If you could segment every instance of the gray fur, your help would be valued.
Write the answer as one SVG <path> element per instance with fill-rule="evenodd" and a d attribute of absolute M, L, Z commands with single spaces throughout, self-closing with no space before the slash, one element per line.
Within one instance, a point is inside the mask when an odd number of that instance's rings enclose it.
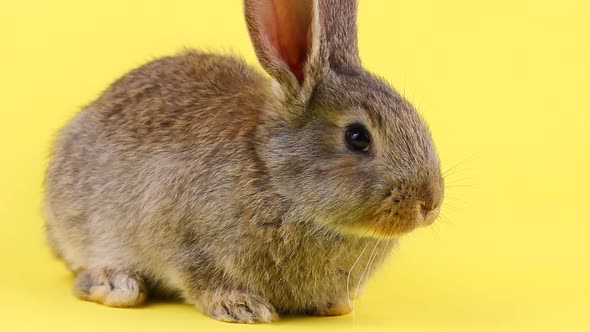
<path fill-rule="evenodd" d="M 148 290 L 174 292 L 210 316 L 226 321 L 263 322 L 276 319 L 276 313 L 342 314 L 349 311 L 349 291 L 365 281 L 360 279 L 373 248 L 375 255 L 369 274 L 384 261 L 399 236 L 435 219 L 444 192 L 437 154 L 426 126 L 410 104 L 381 80 L 361 69 L 356 50 L 356 1 L 323 1 L 308 6 L 321 11 L 312 15 L 314 43 L 305 64 L 301 83 L 278 58 L 261 58 L 261 62 L 275 80 L 269 80 L 237 58 L 191 51 L 151 62 L 123 76 L 61 130 L 46 177 L 45 211 L 50 245 L 77 275 L 76 294 L 85 299 L 120 306 L 139 305 Z M 345 127 L 352 122 L 364 123 L 373 136 L 373 145 L 368 156 L 349 151 L 343 139 Z M 256 26 L 256 7 L 262 0 L 245 1 L 249 27 Z M 250 29 L 259 56 L 268 50 Z M 105 279 L 113 287 L 104 289 Z M 345 21 L 336 18 L 341 10 Z M 333 31 L 328 40 L 324 31 Z"/>

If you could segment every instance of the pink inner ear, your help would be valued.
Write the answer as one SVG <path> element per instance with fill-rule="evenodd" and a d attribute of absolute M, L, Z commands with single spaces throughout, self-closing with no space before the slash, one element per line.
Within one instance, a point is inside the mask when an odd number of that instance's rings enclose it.
<path fill-rule="evenodd" d="M 269 0 L 264 2 L 261 9 L 262 19 L 261 23 L 263 32 L 266 36 L 272 47 L 276 56 L 286 63 L 301 84 L 304 79 L 304 66 L 311 48 L 311 36 L 310 29 L 312 14 L 312 2 L 304 0 Z"/>

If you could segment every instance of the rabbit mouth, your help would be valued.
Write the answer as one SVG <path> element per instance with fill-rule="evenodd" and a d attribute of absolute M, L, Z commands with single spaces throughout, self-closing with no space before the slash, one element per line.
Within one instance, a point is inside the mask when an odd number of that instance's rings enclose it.
<path fill-rule="evenodd" d="M 426 207 L 425 203 L 421 201 L 405 202 L 394 199 L 386 199 L 372 216 L 357 223 L 357 235 L 360 231 L 364 236 L 389 238 L 390 237 L 397 237 L 408 233 L 420 227 L 425 227 L 431 225 L 436 219 L 440 212 L 440 206 L 436 206 L 431 208 Z"/>
<path fill-rule="evenodd" d="M 358 220 L 352 225 L 340 225 L 339 230 L 343 233 L 359 237 L 382 238 L 393 238 L 401 236 L 410 232 L 422 226 L 427 226 L 419 220 L 421 218 L 401 218 L 393 213 L 384 213 L 384 214 L 362 220 Z"/>
<path fill-rule="evenodd" d="M 402 235 L 410 232 L 417 228 L 431 225 L 439 216 L 443 198 L 443 184 L 433 181 L 427 181 L 422 185 L 418 186 L 414 185 L 409 185 L 402 183 L 397 185 L 392 189 L 387 191 L 374 210 L 374 212 L 367 220 L 360 222 L 362 228 L 366 229 L 366 231 L 376 237 L 393 237 Z"/>

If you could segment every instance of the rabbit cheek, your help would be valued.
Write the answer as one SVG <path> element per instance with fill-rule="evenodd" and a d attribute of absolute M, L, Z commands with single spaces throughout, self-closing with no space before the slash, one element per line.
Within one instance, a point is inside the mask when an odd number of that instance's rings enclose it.
<path fill-rule="evenodd" d="M 406 199 L 394 195 L 385 198 L 381 204 L 376 210 L 372 218 L 370 218 L 368 227 L 375 233 L 375 236 L 382 236 L 389 237 L 401 235 L 409 232 L 420 226 L 424 220 L 424 216 L 422 215 L 419 202 L 410 199 Z"/>

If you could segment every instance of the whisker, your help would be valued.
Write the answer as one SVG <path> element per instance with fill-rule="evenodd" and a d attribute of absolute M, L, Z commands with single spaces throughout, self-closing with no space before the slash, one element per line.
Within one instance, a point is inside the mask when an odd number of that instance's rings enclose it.
<path fill-rule="evenodd" d="M 456 172 L 459 167 L 467 166 L 469 164 L 478 158 L 477 154 L 467 158 L 457 163 L 446 170 L 442 173 L 443 177 L 447 176 Z"/>
<path fill-rule="evenodd" d="M 443 197 L 445 201 L 448 198 L 454 198 L 459 197 L 459 198 L 468 196 L 461 192 L 460 192 L 458 188 L 457 190 L 453 191 L 445 191 L 445 192 Z"/>
<path fill-rule="evenodd" d="M 452 185 L 445 185 L 445 189 L 452 188 L 471 188 L 476 187 L 475 185 L 461 184 L 454 184 L 456 185 L 450 184 Z"/>
<path fill-rule="evenodd" d="M 353 304 L 350 298 L 350 282 L 351 274 L 354 268 L 357 264 L 367 248 L 370 243 L 368 240 L 365 246 L 353 264 L 348 272 L 346 286 L 348 302 L 351 309 L 353 308 Z M 354 311 L 353 309 L 353 313 L 354 315 Z"/>
<path fill-rule="evenodd" d="M 444 201 L 442 204 L 443 207 L 447 207 L 458 208 L 457 206 L 448 201 Z"/>
<path fill-rule="evenodd" d="M 452 200 L 459 203 L 469 205 L 467 206 L 472 206 L 472 203 L 460 197 L 456 196 L 446 196 L 445 194 L 445 202 L 448 199 Z"/>
<path fill-rule="evenodd" d="M 444 202 L 441 210 L 450 210 L 452 212 L 456 213 L 461 211 L 461 209 L 455 206 L 448 203 L 449 202 Z"/>
<path fill-rule="evenodd" d="M 439 236 L 436 223 L 433 223 L 429 228 L 431 229 L 434 235 L 437 240 L 440 240 L 440 236 Z"/>
<path fill-rule="evenodd" d="M 357 298 L 361 283 L 362 283 L 364 278 L 365 279 L 369 277 L 368 276 L 367 272 L 368 272 L 371 265 L 376 256 L 376 250 L 381 242 L 381 239 L 378 239 L 375 243 L 375 244 L 367 262 L 367 264 L 357 283 L 357 285 L 354 298 L 355 299 L 353 304 L 355 304 Z"/>
<path fill-rule="evenodd" d="M 448 225 L 452 227 L 454 226 L 454 224 L 448 216 L 441 212 L 439 215 L 441 221 L 443 221 Z"/>
<path fill-rule="evenodd" d="M 458 192 L 445 192 L 444 196 L 445 198 L 450 197 L 463 197 L 464 195 L 462 193 Z"/>
<path fill-rule="evenodd" d="M 451 184 L 463 181 L 473 181 L 473 178 L 466 177 L 460 178 L 454 178 L 451 176 L 448 175 L 444 177 L 444 183 L 447 184 Z"/>
<path fill-rule="evenodd" d="M 442 212 L 439 214 L 439 218 L 441 218 L 441 220 L 447 221 L 449 220 L 446 214 Z"/>
<path fill-rule="evenodd" d="M 357 286 L 355 292 L 354 300 L 351 307 L 352 313 L 353 324 L 354 324 L 355 318 L 355 311 L 356 303 L 358 296 L 359 290 L 362 283 L 367 281 L 369 274 L 367 273 L 370 269 L 373 263 L 373 262 L 377 256 L 377 252 L 375 251 L 378 247 L 381 242 L 382 238 L 380 236 L 377 240 L 373 249 L 363 272 L 357 283 Z"/>

